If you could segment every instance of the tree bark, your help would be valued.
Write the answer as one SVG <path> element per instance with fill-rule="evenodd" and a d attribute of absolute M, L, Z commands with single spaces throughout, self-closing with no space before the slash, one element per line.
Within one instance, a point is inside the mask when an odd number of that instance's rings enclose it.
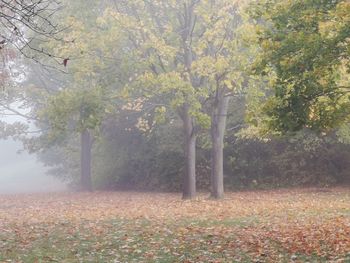
<path fill-rule="evenodd" d="M 184 147 L 186 162 L 186 168 L 183 183 L 183 199 L 191 199 L 195 198 L 196 194 L 196 145 L 197 135 L 195 130 L 194 119 L 189 112 L 189 105 L 185 103 L 183 106 L 182 111 L 180 115 L 183 121 L 184 127 L 184 136 L 185 138 L 184 143 L 185 143 Z M 193 31 L 196 24 L 196 17 L 194 11 L 195 2 L 185 3 L 184 5 L 184 11 L 183 16 L 180 16 L 180 22 L 182 30 L 181 34 L 183 47 L 184 57 L 184 63 L 186 71 L 189 75 L 184 78 L 188 81 L 195 87 L 194 79 L 191 72 L 191 68 L 193 61 L 193 54 L 192 45 Z"/>
<path fill-rule="evenodd" d="M 93 191 L 92 187 L 91 168 L 91 159 L 92 142 L 90 133 L 88 129 L 86 129 L 81 132 L 81 186 L 83 191 Z"/>
<path fill-rule="evenodd" d="M 186 168 L 184 176 L 183 185 L 183 199 L 191 199 L 195 198 L 196 194 L 196 141 L 197 137 L 195 132 L 192 118 L 186 109 L 183 115 L 184 129 L 184 136 L 185 138 L 184 143 L 185 143 L 184 147 L 186 162 Z"/>
<path fill-rule="evenodd" d="M 211 172 L 211 197 L 215 199 L 222 199 L 224 196 L 224 179 L 223 166 L 224 158 L 223 154 L 224 146 L 224 138 L 226 127 L 227 114 L 230 97 L 222 95 L 218 95 L 215 102 L 213 106 L 211 128 L 212 151 Z"/>

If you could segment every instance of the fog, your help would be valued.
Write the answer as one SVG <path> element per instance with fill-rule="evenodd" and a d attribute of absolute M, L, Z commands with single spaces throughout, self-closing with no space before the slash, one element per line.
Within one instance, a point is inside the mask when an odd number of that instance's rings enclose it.
<path fill-rule="evenodd" d="M 282 262 L 350 262 L 350 0 L 323 1 L 308 0 L 0 0 L 0 262 Z"/>
<path fill-rule="evenodd" d="M 11 140 L 0 140 L 0 194 L 14 194 L 27 193 L 50 192 L 62 191 L 66 190 L 66 185 L 55 178 L 46 174 L 46 169 L 41 163 L 37 161 L 35 155 L 30 155 L 25 152 L 19 152 L 22 148 L 22 143 Z"/>

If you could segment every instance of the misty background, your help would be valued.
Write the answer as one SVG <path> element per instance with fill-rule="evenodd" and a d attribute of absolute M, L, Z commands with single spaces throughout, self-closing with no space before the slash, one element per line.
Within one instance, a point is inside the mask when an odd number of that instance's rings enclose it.
<path fill-rule="evenodd" d="M 7 140 L 0 140 L 0 194 L 9 194 L 30 193 L 45 192 L 62 191 L 66 189 L 66 185 L 55 177 L 49 176 L 46 174 L 47 168 L 37 160 L 36 155 L 29 155 L 26 151 L 22 151 L 23 147 L 22 142 L 12 140 L 11 138 Z M 16 121 L 24 121 L 19 117 L 12 117 L 4 117 L 0 118 L 1 121 L 5 121 L 9 123 L 12 123 Z"/>

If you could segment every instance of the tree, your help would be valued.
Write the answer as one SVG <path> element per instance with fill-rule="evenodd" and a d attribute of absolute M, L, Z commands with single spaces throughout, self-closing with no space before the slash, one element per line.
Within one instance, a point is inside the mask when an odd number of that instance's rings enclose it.
<path fill-rule="evenodd" d="M 91 168 L 92 154 L 92 147 L 94 139 L 93 132 L 96 132 L 102 122 L 105 111 L 104 103 L 105 103 L 102 89 L 97 87 L 92 90 L 87 91 L 81 90 L 65 90 L 53 96 L 49 99 L 49 103 L 46 107 L 44 115 L 48 120 L 50 131 L 43 135 L 47 138 L 48 142 L 56 144 L 68 137 L 67 133 L 80 133 L 80 142 L 81 148 L 80 152 L 81 156 L 80 160 L 81 176 L 81 187 L 83 190 L 90 191 L 93 189 L 92 182 Z"/>
<path fill-rule="evenodd" d="M 119 25 L 125 34 L 129 36 L 131 52 L 138 64 L 133 66 L 135 74 L 126 87 L 126 90 L 136 89 L 136 93 L 145 98 L 160 98 L 155 106 L 173 110 L 182 119 L 184 134 L 184 151 L 186 158 L 186 169 L 183 188 L 183 199 L 190 199 L 196 196 L 196 144 L 198 133 L 201 128 L 206 128 L 211 125 L 213 145 L 213 189 L 212 193 L 214 198 L 221 198 L 223 194 L 223 144 L 227 109 L 230 97 L 236 94 L 243 84 L 242 69 L 242 56 L 238 55 L 239 47 L 236 31 L 241 21 L 238 11 L 238 4 L 234 1 L 221 0 L 217 1 L 182 0 L 178 1 L 117 1 L 116 10 L 109 11 L 109 18 Z"/>
<path fill-rule="evenodd" d="M 93 1 L 90 4 L 92 8 L 80 14 L 80 16 L 69 16 L 66 21 L 67 25 L 70 25 L 70 29 L 64 32 L 65 38 L 68 40 L 66 45 L 62 46 L 58 49 L 53 46 L 50 48 L 63 57 L 70 58 L 67 67 L 70 76 L 67 82 L 58 93 L 53 96 L 53 100 L 47 106 L 48 120 L 51 121 L 51 130 L 54 132 L 62 130 L 60 126 L 54 126 L 58 123 L 68 127 L 72 127 L 72 121 L 76 123 L 72 131 L 80 133 L 81 157 L 81 183 L 84 190 L 92 190 L 92 184 L 91 178 L 92 144 L 106 116 L 114 111 L 116 107 L 117 97 L 112 98 L 115 91 L 120 86 L 119 83 L 123 81 L 123 77 L 127 79 L 127 74 L 121 75 L 118 65 L 120 42 L 122 39 L 117 28 L 104 23 L 103 18 L 99 19 L 100 13 L 105 9 Z M 85 1 L 79 3 L 72 3 L 71 11 L 81 8 L 86 5 Z M 93 33 L 90 31 L 94 29 Z"/>
<path fill-rule="evenodd" d="M 201 79 L 202 85 L 206 93 L 205 95 L 207 102 L 204 103 L 210 117 L 211 123 L 210 131 L 212 148 L 211 159 L 211 198 L 220 199 L 224 197 L 224 171 L 223 167 L 224 159 L 224 140 L 226 128 L 227 117 L 230 100 L 234 97 L 240 97 L 244 88 L 248 83 L 248 77 L 245 72 L 251 55 L 250 50 L 243 45 L 242 38 L 242 27 L 244 23 L 244 19 L 242 15 L 242 10 L 244 6 L 244 2 L 220 0 L 222 1 L 203 1 L 199 8 L 197 17 L 198 25 L 201 29 L 202 34 L 198 39 L 196 50 L 197 59 L 194 64 L 193 70 Z"/>
<path fill-rule="evenodd" d="M 80 135 L 80 156 L 81 188 L 88 191 L 92 190 L 92 175 L 91 170 L 93 143 L 98 136 L 102 123 L 106 116 L 115 110 L 117 98 L 112 96 L 122 80 L 117 62 L 118 56 L 120 34 L 118 30 L 105 24 L 98 19 L 101 13 L 101 6 L 94 1 L 89 4 L 91 8 L 75 16 L 75 11 L 86 5 L 86 1 L 82 2 L 66 3 L 67 12 L 61 16 L 61 24 L 70 27 L 59 35 L 65 42 L 57 47 L 55 40 L 42 43 L 37 48 L 49 51 L 57 56 L 67 58 L 66 65 L 66 75 L 58 72 L 51 72 L 50 79 L 58 79 L 58 83 L 55 83 L 54 88 L 45 86 L 45 83 L 35 82 L 35 88 L 40 91 L 35 94 L 40 99 L 31 98 L 36 102 L 33 109 L 39 117 L 38 125 L 45 130 L 37 140 L 36 150 L 47 149 L 54 146 L 68 147 L 67 143 L 72 143 L 72 137 Z M 26 96 L 34 95 L 27 92 Z M 122 76 L 127 78 L 127 73 Z"/>
<path fill-rule="evenodd" d="M 251 10 L 252 17 L 259 21 L 258 32 L 258 43 L 261 49 L 261 54 L 256 63 L 256 72 L 271 76 L 274 95 L 266 103 L 264 109 L 268 117 L 266 122 L 271 130 L 279 132 L 297 131 L 306 127 L 321 131 L 327 131 L 349 120 L 349 92 L 350 83 L 349 79 L 350 63 L 350 2 L 345 0 L 331 1 L 311 0 L 299 1 L 260 1 L 255 3 Z"/>
<path fill-rule="evenodd" d="M 196 192 L 196 142 L 200 119 L 203 115 L 200 111 L 201 105 L 198 98 L 202 96 L 200 88 L 200 79 L 191 72 L 192 64 L 195 58 L 193 43 L 197 34 L 195 9 L 199 2 L 198 0 L 176 2 L 170 1 L 116 1 L 116 10 L 109 10 L 109 17 L 118 24 L 131 41 L 128 47 L 132 48 L 131 54 L 135 57 L 134 74 L 126 90 L 135 87 L 136 93 L 145 98 L 156 97 L 167 98 L 154 107 L 170 106 L 178 115 L 182 121 L 184 133 L 184 151 L 186 158 L 186 170 L 183 182 L 183 199 L 194 199 Z"/>

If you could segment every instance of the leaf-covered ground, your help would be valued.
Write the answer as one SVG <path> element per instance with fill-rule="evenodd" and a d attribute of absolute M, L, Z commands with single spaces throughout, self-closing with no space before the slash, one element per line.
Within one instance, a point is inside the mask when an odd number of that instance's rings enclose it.
<path fill-rule="evenodd" d="M 313 189 L 228 193 L 223 201 L 208 200 L 204 194 L 194 201 L 181 201 L 180 195 L 172 194 L 135 193 L 129 192 L 84 194 L 78 193 L 8 196 L 0 196 L 0 262 L 230 262 L 350 262 L 350 188 L 338 188 L 329 190 Z"/>

